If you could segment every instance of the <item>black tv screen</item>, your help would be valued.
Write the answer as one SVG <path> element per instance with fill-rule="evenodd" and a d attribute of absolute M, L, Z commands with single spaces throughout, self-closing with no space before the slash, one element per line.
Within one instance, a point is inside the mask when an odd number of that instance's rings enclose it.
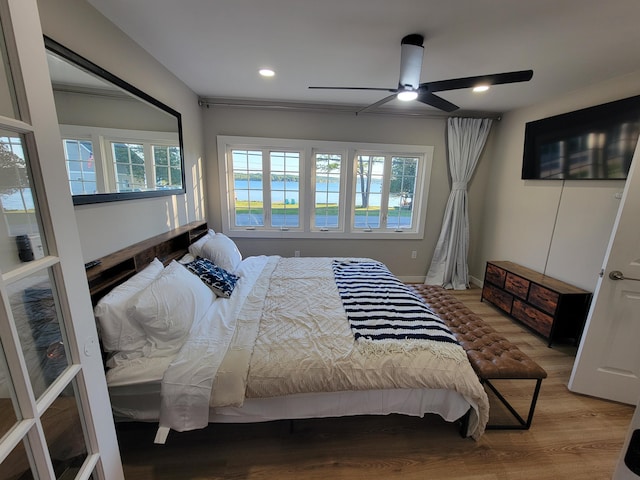
<path fill-rule="evenodd" d="M 525 130 L 524 154 L 522 172 L 522 179 L 626 179 L 640 131 L 640 95 L 527 123 Z"/>

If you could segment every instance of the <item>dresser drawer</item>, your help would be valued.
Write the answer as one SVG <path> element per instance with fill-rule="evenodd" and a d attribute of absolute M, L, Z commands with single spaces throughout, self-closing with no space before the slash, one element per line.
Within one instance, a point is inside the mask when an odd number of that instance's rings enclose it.
<path fill-rule="evenodd" d="M 505 284 L 505 290 L 523 299 L 526 299 L 529 290 L 530 282 L 527 280 L 521 277 L 508 272 L 506 275 Z"/>
<path fill-rule="evenodd" d="M 513 302 L 513 296 L 497 288 L 490 284 L 485 282 L 482 293 L 482 298 L 487 300 L 491 303 L 508 313 L 511 311 L 511 307 Z"/>
<path fill-rule="evenodd" d="M 495 265 L 488 263 L 486 267 L 485 280 L 490 282 L 495 285 L 499 286 L 500 288 L 504 287 L 506 274 L 507 272 L 501 268 L 500 268 Z"/>
<path fill-rule="evenodd" d="M 513 300 L 512 316 L 546 337 L 550 336 L 554 318 L 537 309 L 517 299 Z"/>
<path fill-rule="evenodd" d="M 532 284 L 529 293 L 528 302 L 542 309 L 552 315 L 556 312 L 558 305 L 559 294 L 553 291 L 536 284 Z"/>

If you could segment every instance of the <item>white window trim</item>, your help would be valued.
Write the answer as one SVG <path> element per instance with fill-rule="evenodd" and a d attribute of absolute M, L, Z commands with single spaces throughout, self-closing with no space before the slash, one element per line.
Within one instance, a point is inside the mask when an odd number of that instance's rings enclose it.
<path fill-rule="evenodd" d="M 235 237 L 272 238 L 394 239 L 424 239 L 424 233 L 434 146 L 309 140 L 235 136 L 218 136 L 217 140 L 222 226 L 223 233 Z M 301 229 L 273 230 L 232 226 L 232 217 L 230 213 L 233 208 L 233 170 L 227 166 L 231 164 L 230 152 L 232 148 L 262 150 L 266 148 L 272 149 L 299 150 L 303 153 L 300 175 L 301 193 L 300 197 Z M 410 231 L 390 231 L 374 229 L 370 231 L 353 228 L 354 208 L 352 204 L 355 188 L 356 174 L 355 154 L 364 152 L 398 156 L 417 156 L 421 159 L 417 174 L 413 210 L 417 223 L 416 228 Z M 314 192 L 310 171 L 315 152 L 324 153 L 331 152 L 340 153 L 344 152 L 343 172 L 341 178 L 344 195 L 341 199 L 343 212 L 340 228 L 323 230 L 311 226 Z"/>

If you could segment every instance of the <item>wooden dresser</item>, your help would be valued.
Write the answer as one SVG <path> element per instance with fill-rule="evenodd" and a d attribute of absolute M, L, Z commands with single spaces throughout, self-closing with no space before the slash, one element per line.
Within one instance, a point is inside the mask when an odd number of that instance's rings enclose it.
<path fill-rule="evenodd" d="M 550 347 L 553 342 L 563 342 L 578 343 L 583 330 L 591 299 L 591 293 L 514 263 L 506 261 L 489 261 L 486 266 L 482 296 L 482 300 L 486 300 L 547 339 Z"/>

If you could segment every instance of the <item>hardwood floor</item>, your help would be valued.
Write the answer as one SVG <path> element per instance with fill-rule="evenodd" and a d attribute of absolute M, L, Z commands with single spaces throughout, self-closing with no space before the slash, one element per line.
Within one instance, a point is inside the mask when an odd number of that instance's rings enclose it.
<path fill-rule="evenodd" d="M 630 406 L 573 394 L 566 387 L 573 364 L 576 348 L 568 346 L 547 347 L 545 341 L 517 324 L 490 305 L 480 302 L 480 289 L 452 292 L 547 370 L 549 376 L 543 382 L 531 430 L 487 431 L 479 441 L 461 438 L 455 426 L 435 416 L 420 418 L 397 416 L 320 419 L 248 425 L 211 425 L 204 430 L 170 434 L 166 446 L 154 445 L 155 425 L 133 424 L 118 426 L 118 432 L 126 478 L 130 480 L 145 479 L 171 480 L 238 479 L 433 479 L 493 480 L 514 479 L 610 479 L 621 450 L 634 409 Z M 531 389 L 524 388 L 521 383 L 501 386 L 503 390 L 515 398 L 513 404 L 526 410 Z M 492 415 L 501 415 L 500 409 L 492 403 Z"/>

